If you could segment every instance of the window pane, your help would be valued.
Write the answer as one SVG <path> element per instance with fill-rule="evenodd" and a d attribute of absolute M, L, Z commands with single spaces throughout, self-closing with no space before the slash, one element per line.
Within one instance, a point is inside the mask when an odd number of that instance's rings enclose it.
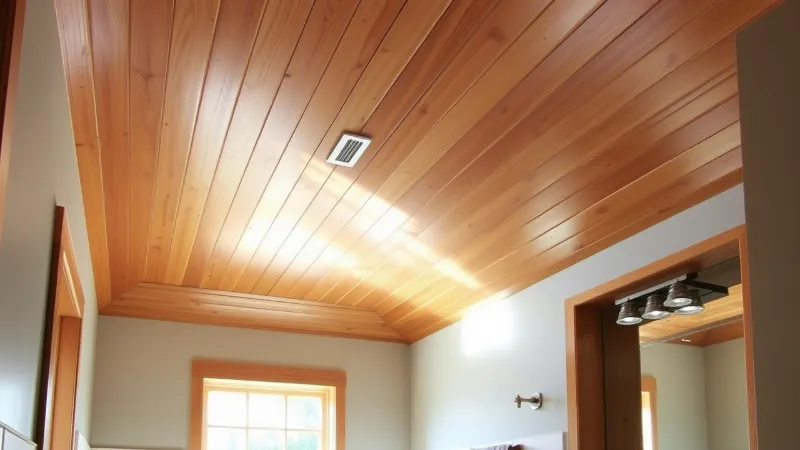
<path fill-rule="evenodd" d="M 247 410 L 247 401 L 246 394 L 242 392 L 209 391 L 207 402 L 207 424 L 219 426 L 246 426 Z"/>
<path fill-rule="evenodd" d="M 212 427 L 207 427 L 205 450 L 247 450 L 246 445 L 246 433 L 245 429 Z"/>
<path fill-rule="evenodd" d="M 248 432 L 248 450 L 284 450 L 284 438 L 285 436 L 283 431 L 271 430 L 250 429 Z"/>
<path fill-rule="evenodd" d="M 288 396 L 288 417 L 287 428 L 295 429 L 322 430 L 322 399 L 318 397 L 296 396 Z"/>
<path fill-rule="evenodd" d="M 307 432 L 289 431 L 287 434 L 287 450 L 320 450 L 321 448 L 320 432 Z"/>
<path fill-rule="evenodd" d="M 285 397 L 281 395 L 259 394 L 249 394 L 249 407 L 248 426 L 253 427 L 276 428 L 286 428 L 286 412 L 285 414 L 286 401 Z"/>

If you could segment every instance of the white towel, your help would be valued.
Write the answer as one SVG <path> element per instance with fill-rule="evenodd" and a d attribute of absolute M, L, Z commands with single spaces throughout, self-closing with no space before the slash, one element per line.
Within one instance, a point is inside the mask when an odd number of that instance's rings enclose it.
<path fill-rule="evenodd" d="M 505 444 L 504 445 L 500 445 L 489 447 L 478 449 L 472 449 L 475 450 L 512 450 L 523 449 L 521 448 L 523 447 L 515 445 Z"/>

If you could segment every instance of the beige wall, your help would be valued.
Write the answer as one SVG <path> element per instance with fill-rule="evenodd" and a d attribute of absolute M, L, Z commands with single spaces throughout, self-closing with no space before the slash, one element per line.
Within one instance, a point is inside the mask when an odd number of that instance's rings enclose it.
<path fill-rule="evenodd" d="M 409 450 L 409 350 L 407 345 L 297 334 L 109 317 L 99 319 L 95 381 L 92 447 L 187 449 L 188 435 L 190 367 L 193 358 L 219 359 L 281 365 L 343 369 L 347 372 L 347 450 Z"/>
<path fill-rule="evenodd" d="M 748 407 L 746 384 L 745 347 L 743 339 L 737 339 L 704 348 L 706 387 L 706 401 L 708 416 L 708 450 L 749 450 Z"/>
<path fill-rule="evenodd" d="M 703 348 L 670 344 L 656 344 L 641 349 L 641 360 L 642 374 L 655 377 L 657 385 L 657 410 L 659 450 L 749 450 L 744 339 L 738 339 Z"/>
<path fill-rule="evenodd" d="M 85 434 L 89 433 L 96 305 L 87 236 L 80 190 L 53 0 L 27 0 L 20 73 L 20 81 L 16 110 L 6 207 L 0 245 L 0 420 L 27 437 L 33 436 L 36 405 L 36 393 L 47 291 L 54 208 L 56 204 L 66 207 L 75 244 L 79 273 L 87 296 L 83 331 L 77 405 L 77 428 Z"/>
<path fill-rule="evenodd" d="M 656 380 L 658 450 L 709 450 L 707 392 L 705 369 L 705 349 L 700 347 L 686 346 L 671 344 L 657 344 L 641 349 L 641 362 L 642 374 L 653 376 Z"/>
<path fill-rule="evenodd" d="M 786 0 L 772 12 L 741 32 L 737 40 L 737 57 L 739 74 L 746 215 L 750 256 L 755 383 L 757 400 L 758 443 L 761 450 L 798 448 L 797 406 L 800 401 L 800 356 L 798 349 L 797 325 L 800 314 L 797 279 L 800 271 L 800 80 L 800 0 Z"/>

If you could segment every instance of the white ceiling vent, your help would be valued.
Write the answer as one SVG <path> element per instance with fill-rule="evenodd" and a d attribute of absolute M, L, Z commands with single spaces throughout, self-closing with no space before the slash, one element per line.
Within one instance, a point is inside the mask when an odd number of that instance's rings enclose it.
<path fill-rule="evenodd" d="M 353 167 L 371 142 L 370 138 L 344 133 L 327 160 L 330 163 L 349 167 Z"/>

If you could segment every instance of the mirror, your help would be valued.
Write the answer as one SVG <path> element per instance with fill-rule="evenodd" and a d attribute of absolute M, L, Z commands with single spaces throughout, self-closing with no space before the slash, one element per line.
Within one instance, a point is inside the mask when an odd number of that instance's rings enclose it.
<path fill-rule="evenodd" d="M 729 287 L 729 294 L 705 303 L 705 310 L 699 313 L 685 316 L 674 314 L 664 319 L 648 322 L 639 327 L 642 386 L 642 426 L 644 450 L 745 450 L 749 448 L 746 367 L 742 299 L 737 260 L 710 269 L 700 274 L 703 280 Z"/>

